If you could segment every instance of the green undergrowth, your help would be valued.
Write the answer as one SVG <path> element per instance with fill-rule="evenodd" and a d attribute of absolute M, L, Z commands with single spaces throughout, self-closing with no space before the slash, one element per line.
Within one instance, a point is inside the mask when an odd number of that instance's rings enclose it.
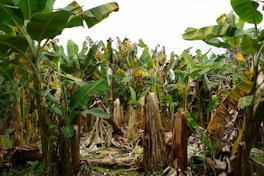
<path fill-rule="evenodd" d="M 252 154 L 252 156 L 251 157 L 256 160 L 264 164 L 264 152 L 262 153 L 256 153 Z"/>
<path fill-rule="evenodd" d="M 28 167 L 26 166 L 17 167 L 13 167 L 13 168 L 9 170 L 5 170 L 2 174 L 2 176 L 38 176 L 43 175 L 43 172 L 44 170 L 42 162 L 36 161 L 31 163 L 30 163 Z"/>

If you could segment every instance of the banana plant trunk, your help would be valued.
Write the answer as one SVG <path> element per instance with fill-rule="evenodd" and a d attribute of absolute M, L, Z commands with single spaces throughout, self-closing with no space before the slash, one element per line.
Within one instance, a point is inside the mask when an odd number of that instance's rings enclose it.
<path fill-rule="evenodd" d="M 15 99 L 13 103 L 13 116 L 12 125 L 14 130 L 13 135 L 13 141 L 12 145 L 15 146 L 21 146 L 23 143 L 23 126 L 21 114 L 20 103 L 20 99 L 17 94 L 16 96 L 15 94 Z"/>
<path fill-rule="evenodd" d="M 251 108 L 248 108 L 248 111 L 245 120 L 244 120 L 241 132 L 240 132 L 242 137 L 240 138 L 242 139 L 240 143 L 239 144 L 239 148 L 238 159 L 237 163 L 243 163 L 239 166 L 241 166 L 239 175 L 245 176 L 250 175 L 250 169 L 249 160 L 250 152 L 252 144 L 252 140 L 254 139 L 254 128 L 253 130 L 254 123 L 252 120 L 252 113 Z"/>
<path fill-rule="evenodd" d="M 257 133 L 264 118 L 264 112 L 263 110 L 264 106 L 264 102 L 259 103 L 256 108 L 253 104 L 247 108 L 247 112 L 245 120 L 244 120 L 242 128 L 238 138 L 235 144 L 234 143 L 234 148 L 232 152 L 234 154 L 237 152 L 236 168 L 234 169 L 235 175 L 240 175 L 245 176 L 250 175 L 250 168 L 249 161 L 250 153 L 256 134 Z"/>
<path fill-rule="evenodd" d="M 188 128 L 185 116 L 184 115 L 182 112 L 176 112 L 174 116 L 173 123 L 172 142 L 170 157 L 170 163 L 172 167 L 176 170 L 181 169 L 183 172 L 187 170 L 188 161 L 187 156 L 188 136 Z"/>
<path fill-rule="evenodd" d="M 35 91 L 36 105 L 37 113 L 39 121 L 39 129 L 41 138 L 42 150 L 43 156 L 43 160 L 44 170 L 48 173 L 52 173 L 51 168 L 52 170 L 51 160 L 50 162 L 51 154 L 49 148 L 49 139 L 51 135 L 49 127 L 49 121 L 47 111 L 45 105 L 44 99 L 42 93 L 42 81 L 40 73 L 40 58 L 36 57 L 35 59 L 34 57 L 36 70 L 35 73 L 34 85 Z"/>
<path fill-rule="evenodd" d="M 166 156 L 167 156 L 164 144 L 164 131 L 162 125 L 159 106 L 157 96 L 153 93 L 151 93 L 146 96 L 145 109 L 145 113 L 143 143 L 143 147 L 144 151 L 143 156 L 143 161 L 145 172 L 146 176 L 147 175 L 149 171 L 156 171 L 167 166 L 167 160 Z"/>
<path fill-rule="evenodd" d="M 137 129 L 139 120 L 138 117 L 138 108 L 133 106 L 129 106 L 129 119 L 127 133 L 127 138 L 131 140 L 134 139 L 135 139 L 136 135 L 137 135 Z"/>
<path fill-rule="evenodd" d="M 81 129 L 80 129 L 82 121 L 83 118 L 81 112 L 74 120 L 74 136 L 72 137 L 71 144 L 72 163 L 72 168 L 73 166 L 74 173 L 77 173 L 79 169 L 80 159 L 80 137 Z"/>
<path fill-rule="evenodd" d="M 49 141 L 50 133 L 47 113 L 43 98 L 41 95 L 42 90 L 41 86 L 41 82 L 37 82 L 36 80 L 35 84 L 36 96 L 36 102 L 37 110 L 39 121 L 39 127 L 41 139 L 42 148 L 43 158 L 43 162 L 45 171 L 50 172 L 51 172 L 51 163 L 49 160 L 50 155 L 49 150 Z"/>
<path fill-rule="evenodd" d="M 4 153 L 3 153 L 2 140 L 0 140 L 0 163 L 4 162 L 3 161 Z M 1 174 L 1 169 L 0 171 L 0 176 Z"/>

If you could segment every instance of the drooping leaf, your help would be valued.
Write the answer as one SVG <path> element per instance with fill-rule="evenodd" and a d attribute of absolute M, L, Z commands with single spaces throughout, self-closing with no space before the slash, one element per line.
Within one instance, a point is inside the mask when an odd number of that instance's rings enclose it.
<path fill-rule="evenodd" d="M 64 138 L 68 139 L 72 137 L 74 134 L 74 129 L 73 125 L 68 125 L 70 126 L 64 126 L 60 128 L 62 133 L 64 137 Z"/>
<path fill-rule="evenodd" d="M 99 81 L 94 81 L 83 86 L 78 89 L 72 96 L 70 100 L 70 102 L 69 106 L 71 110 L 72 111 L 81 106 L 86 104 L 89 100 L 90 97 L 95 95 L 101 92 L 107 88 L 107 82 L 104 80 L 97 80 Z"/>
<path fill-rule="evenodd" d="M 109 14 L 115 11 L 118 11 L 119 7 L 117 3 L 113 2 L 105 4 L 99 6 L 85 11 L 77 14 L 71 18 L 71 19 L 67 25 L 67 27 L 74 27 L 81 26 L 83 25 L 83 21 L 85 21 L 88 27 L 91 28 L 92 27 L 103 20 L 109 16 Z"/>
<path fill-rule="evenodd" d="M 238 107 L 241 109 L 242 109 L 248 106 L 252 103 L 253 99 L 253 95 L 249 95 L 251 96 L 245 96 L 240 98 L 238 103 Z"/>
<path fill-rule="evenodd" d="M 115 11 L 118 11 L 119 9 L 119 7 L 117 3 L 113 2 L 105 4 L 104 4 L 93 8 L 83 12 L 83 14 L 88 15 L 84 17 L 84 19 L 88 27 L 90 28 L 96 24 L 100 22 L 109 16 L 109 14 Z"/>
<path fill-rule="evenodd" d="M 207 130 L 210 135 L 210 140 L 214 143 L 222 139 L 225 130 L 225 126 L 230 120 L 231 115 L 229 113 L 229 109 L 236 110 L 237 110 L 239 101 L 241 97 L 243 97 L 249 94 L 253 86 L 253 82 L 249 80 L 242 80 L 228 95 L 219 105 L 216 110 L 213 114 L 209 124 L 208 123 Z"/>
<path fill-rule="evenodd" d="M 254 23 L 258 24 L 262 21 L 263 17 L 263 15 L 257 9 L 259 5 L 259 3 L 253 0 L 231 0 L 231 4 L 233 9 L 240 18 L 246 22 L 254 24 Z"/>
<path fill-rule="evenodd" d="M 100 117 L 104 119 L 109 119 L 109 114 L 101 109 L 97 108 L 91 108 L 93 109 L 88 109 L 82 112 L 80 112 L 84 115 L 90 114 L 96 117 Z"/>
<path fill-rule="evenodd" d="M 182 37 L 186 40 L 202 40 L 219 37 L 236 37 L 244 35 L 244 34 L 243 30 L 230 26 L 226 24 L 219 24 L 221 25 L 217 25 L 205 27 L 198 29 L 193 30 L 189 32 L 185 32 Z"/>

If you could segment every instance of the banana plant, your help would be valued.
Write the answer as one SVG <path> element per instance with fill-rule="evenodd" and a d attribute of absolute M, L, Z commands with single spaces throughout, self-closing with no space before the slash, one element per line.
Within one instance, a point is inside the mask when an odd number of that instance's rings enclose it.
<path fill-rule="evenodd" d="M 66 91 L 65 87 L 67 84 L 67 80 L 62 87 L 63 91 L 62 92 L 64 99 L 63 103 L 55 96 L 48 92 L 46 94 L 51 102 L 50 109 L 51 107 L 52 112 L 56 113 L 60 118 L 60 126 L 55 127 L 53 128 L 58 128 L 61 132 L 60 134 L 56 134 L 58 141 L 57 139 L 58 150 L 61 150 L 65 152 L 65 157 L 63 154 L 58 156 L 58 160 L 63 163 L 63 160 L 67 160 L 67 164 L 62 166 L 59 170 L 60 173 L 65 173 L 63 172 L 71 173 L 76 170 L 77 164 L 75 163 L 79 163 L 80 157 L 79 149 L 80 143 L 80 127 L 79 123 L 75 123 L 76 119 L 82 114 L 91 114 L 97 117 L 100 116 L 100 117 L 109 118 L 107 113 L 99 109 L 86 109 L 88 108 L 83 109 L 83 107 L 86 107 L 88 103 L 92 96 L 96 96 L 107 88 L 107 82 L 104 80 L 99 80 L 88 83 L 85 83 L 79 88 L 70 96 L 70 91 Z M 62 138 L 58 137 L 62 135 Z M 78 147 L 72 147 L 76 145 Z"/>
<path fill-rule="evenodd" d="M 263 95 L 261 92 L 263 89 L 263 73 L 261 67 L 263 64 L 263 49 L 264 45 L 262 36 L 263 32 L 259 30 L 258 25 L 262 22 L 263 16 L 258 10 L 259 2 L 252 0 L 230 0 L 233 9 L 240 19 L 241 20 L 233 20 L 237 18 L 232 15 L 227 15 L 221 16 L 218 20 L 218 25 L 197 29 L 192 29 L 183 33 L 183 38 L 189 40 L 202 40 L 212 45 L 229 49 L 231 51 L 232 57 L 236 59 L 241 63 L 247 63 L 247 67 L 244 67 L 244 72 L 247 79 L 240 77 L 241 83 L 236 83 L 236 87 L 228 94 L 236 101 L 231 101 L 233 105 L 225 103 L 225 101 L 219 105 L 218 110 L 222 112 L 224 107 L 231 107 L 235 105 L 239 108 L 245 111 L 242 127 L 234 145 L 232 152 L 233 158 L 236 158 L 237 166 L 234 170 L 235 175 L 250 175 L 249 162 L 249 155 L 252 144 L 252 140 L 257 132 L 263 119 L 263 111 L 259 110 L 263 107 Z M 219 124 L 216 118 L 212 118 L 210 126 L 209 124 L 209 129 L 216 130 L 215 125 Z M 243 30 L 244 22 L 255 25 L 251 29 Z M 245 149 L 241 148 L 244 143 L 245 145 Z M 235 93 L 238 88 L 239 93 Z M 215 115 L 215 117 L 219 117 L 219 115 Z M 242 66 L 239 63 L 238 66 Z M 243 88 L 239 87 L 243 85 Z"/>
<path fill-rule="evenodd" d="M 87 10 L 83 11 L 81 7 L 75 1 L 64 8 L 53 10 L 54 0 L 47 0 L 30 2 L 26 1 L 19 1 L 7 0 L 0 2 L 0 17 L 1 15 L 0 24 L 0 55 L 2 56 L 10 54 L 13 52 L 18 53 L 25 57 L 31 68 L 34 82 L 34 86 L 36 93 L 37 110 L 39 119 L 41 139 L 43 154 L 43 161 L 45 170 L 50 173 L 52 172 L 52 168 L 50 160 L 51 156 L 49 149 L 49 143 L 50 129 L 48 128 L 49 124 L 49 120 L 42 93 L 43 89 L 42 85 L 43 81 L 41 75 L 41 65 L 45 59 L 44 52 L 46 44 L 52 39 L 61 33 L 66 28 L 82 26 L 84 21 L 88 27 L 92 27 L 107 17 L 112 12 L 118 10 L 118 5 L 115 3 L 109 3 Z"/>

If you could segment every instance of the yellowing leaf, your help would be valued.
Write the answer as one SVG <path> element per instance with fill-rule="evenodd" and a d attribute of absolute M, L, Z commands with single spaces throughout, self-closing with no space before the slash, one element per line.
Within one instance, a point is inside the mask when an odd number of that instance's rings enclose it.
<path fill-rule="evenodd" d="M 242 53 L 240 52 L 236 52 L 235 54 L 235 58 L 240 61 L 243 62 L 245 62 L 245 59 Z"/>
<path fill-rule="evenodd" d="M 74 1 L 67 6 L 70 6 L 75 8 L 76 9 L 72 12 L 75 14 L 78 14 L 82 12 L 83 12 L 83 11 L 80 5 L 75 1 Z"/>
<path fill-rule="evenodd" d="M 147 71 L 141 70 L 135 70 L 134 75 L 137 76 L 149 76 L 149 73 Z"/>
<path fill-rule="evenodd" d="M 50 82 L 50 84 L 51 88 L 56 89 L 57 87 L 57 82 L 55 81 L 54 81 Z"/>
<path fill-rule="evenodd" d="M 23 65 L 24 66 L 28 66 L 29 64 L 28 60 L 24 57 L 20 57 L 19 59 L 19 63 Z"/>
<path fill-rule="evenodd" d="M 219 15 L 219 16 L 216 21 L 219 25 L 220 23 L 224 22 L 224 21 L 226 18 L 226 14 L 223 14 Z"/>
<path fill-rule="evenodd" d="M 243 75 L 248 79 L 252 78 L 253 74 L 253 72 L 248 70 L 246 71 L 244 71 Z"/>
<path fill-rule="evenodd" d="M 116 72 L 116 74 L 122 74 L 126 72 L 122 69 L 120 68 L 118 68 Z"/>
<path fill-rule="evenodd" d="M 29 88 L 32 89 L 34 88 L 34 83 L 32 82 L 29 83 Z"/>

